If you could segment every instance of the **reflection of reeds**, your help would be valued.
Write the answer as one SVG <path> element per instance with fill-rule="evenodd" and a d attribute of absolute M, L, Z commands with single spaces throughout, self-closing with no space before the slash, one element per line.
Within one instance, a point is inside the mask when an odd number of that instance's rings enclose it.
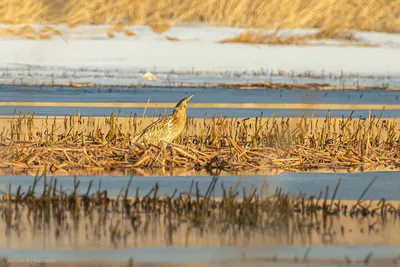
<path fill-rule="evenodd" d="M 321 238 L 322 243 L 333 243 L 333 241 L 324 241 L 325 237 L 333 238 L 335 234 L 329 229 L 333 229 L 333 219 L 349 215 L 348 220 L 378 216 L 387 219 L 396 217 L 400 210 L 384 200 L 372 205 L 360 200 L 348 210 L 347 205 L 341 205 L 340 200 L 328 199 L 328 186 L 324 197 L 322 191 L 318 200 L 304 192 L 296 196 L 285 193 L 281 188 L 277 188 L 274 194 L 268 193 L 267 183 L 260 187 L 253 187 L 248 191 L 241 187 L 241 177 L 234 187 L 227 187 L 222 183 L 218 183 L 218 176 L 214 177 L 205 192 L 201 191 L 197 182 L 193 182 L 188 192 L 173 192 L 168 196 L 161 198 L 157 182 L 147 194 L 139 196 L 140 187 L 132 191 L 132 178 L 116 197 L 109 196 L 107 190 L 102 188 L 101 183 L 97 186 L 91 181 L 86 189 L 80 190 L 80 182 L 75 176 L 73 187 L 67 189 L 57 185 L 57 179 L 47 177 L 45 171 L 41 176 L 38 171 L 33 183 L 26 192 L 21 192 L 21 187 L 13 190 L 8 184 L 5 196 L 0 202 L 0 227 L 5 226 L 6 231 L 16 233 L 20 236 L 19 229 L 26 229 L 25 222 L 29 223 L 31 231 L 54 231 L 55 235 L 50 236 L 58 241 L 67 238 L 77 230 L 69 225 L 78 226 L 80 222 L 87 226 L 80 229 L 79 235 L 86 236 L 86 242 L 102 240 L 104 243 L 108 239 L 108 246 L 118 247 L 126 243 L 128 238 L 133 241 L 142 234 L 146 236 L 157 227 L 162 227 L 166 245 L 173 245 L 176 230 L 183 231 L 179 228 L 187 229 L 187 234 L 193 231 L 215 233 L 221 241 L 227 237 L 240 242 L 239 236 L 249 242 L 261 232 L 267 239 L 282 240 L 283 236 L 290 237 L 292 241 L 282 241 L 287 245 L 296 242 L 307 243 L 312 242 L 311 235 Z M 215 199 L 215 191 L 220 186 L 223 196 Z M 43 180 L 43 188 L 39 194 L 38 182 Z M 370 234 L 374 227 L 379 227 L 379 222 L 375 222 L 370 229 Z M 335 191 L 339 190 L 340 179 Z M 318 201 L 321 197 L 325 198 L 323 202 Z M 321 227 L 327 231 L 321 231 Z"/>
<path fill-rule="evenodd" d="M 276 167 L 291 170 L 295 169 L 328 168 L 341 169 L 357 167 L 367 170 L 380 166 L 398 167 L 399 163 L 398 151 L 394 149 L 400 140 L 396 121 L 369 116 L 365 119 L 349 117 L 333 118 L 328 115 L 325 119 L 302 118 L 295 121 L 289 118 L 277 119 L 273 117 L 248 119 L 216 117 L 209 119 L 188 118 L 185 131 L 176 143 L 164 146 L 159 144 L 136 144 L 131 142 L 131 137 L 135 135 L 148 123 L 153 119 L 145 119 L 145 111 L 140 120 L 136 115 L 122 118 L 113 113 L 109 118 L 85 118 L 79 115 L 64 118 L 64 120 L 47 119 L 37 122 L 33 114 L 26 116 L 21 112 L 9 121 L 8 127 L 4 127 L 0 135 L 0 146 L 1 166 L 17 169 L 33 168 L 72 169 L 80 168 L 106 170 L 117 168 L 150 167 L 171 167 L 217 169 L 228 170 L 261 169 Z"/>

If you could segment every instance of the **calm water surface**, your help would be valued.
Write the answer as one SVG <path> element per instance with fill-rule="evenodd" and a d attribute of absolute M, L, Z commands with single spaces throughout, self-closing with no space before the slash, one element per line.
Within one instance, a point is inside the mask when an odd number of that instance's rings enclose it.
<path fill-rule="evenodd" d="M 222 263 L 228 261 L 239 261 L 244 257 L 248 259 L 257 258 L 271 258 L 275 256 L 279 261 L 279 258 L 286 259 L 303 258 L 306 253 L 309 260 L 315 259 L 342 260 L 346 255 L 352 259 L 364 259 L 372 250 L 374 259 L 394 259 L 399 256 L 400 246 L 390 246 L 381 245 L 377 246 L 330 246 L 326 247 L 322 246 L 307 247 L 303 246 L 279 246 L 251 248 L 222 247 L 164 248 L 147 248 L 125 249 L 98 249 L 94 250 L 76 249 L 4 249 L 0 250 L 0 257 L 6 257 L 13 259 L 40 258 L 55 261 L 81 262 L 85 261 L 98 262 L 128 262 L 132 256 L 137 263 Z M 315 266 L 311 262 L 309 266 Z M 330 266 L 341 266 L 336 264 Z"/>
<path fill-rule="evenodd" d="M 326 186 L 329 186 L 329 197 L 331 197 L 340 177 L 342 177 L 341 185 L 335 199 L 358 199 L 373 178 L 377 176 L 376 180 L 364 196 L 365 199 L 369 199 L 378 200 L 382 198 L 389 200 L 400 200 L 400 172 L 389 172 L 366 172 L 344 173 L 286 173 L 275 175 L 252 175 L 244 176 L 240 184 L 240 188 L 244 187 L 248 193 L 252 186 L 258 186 L 267 185 L 269 194 L 273 195 L 277 187 L 282 187 L 283 191 L 296 195 L 301 192 L 305 192 L 309 195 L 318 196 L 321 191 L 325 192 Z M 213 176 L 132 176 L 132 183 L 130 187 L 130 194 L 134 195 L 138 186 L 140 196 L 146 195 L 154 186 L 157 182 L 160 186 L 159 192 L 161 196 L 171 195 L 175 189 L 179 192 L 189 192 L 192 181 L 197 182 L 201 193 L 206 193 Z M 109 195 L 117 196 L 121 190 L 126 187 L 130 178 L 129 176 L 78 176 L 77 178 L 80 182 L 78 190 L 81 194 L 86 193 L 90 181 L 93 180 L 92 192 L 97 190 L 101 180 L 101 190 L 107 189 Z M 7 184 L 11 184 L 13 193 L 20 184 L 22 187 L 22 191 L 26 191 L 33 182 L 35 176 L 0 176 L 0 191 L 4 192 Z M 219 176 L 215 189 L 214 196 L 219 197 L 222 195 L 221 183 L 223 183 L 225 188 L 234 187 L 241 177 L 236 176 Z M 74 181 L 73 176 L 55 176 L 52 178 L 57 178 L 57 186 L 62 185 L 63 189 L 73 189 Z M 40 179 L 35 192 L 41 193 L 44 179 Z M 47 181 L 49 183 L 52 176 L 48 176 Z M 240 197 L 242 194 L 242 190 L 240 190 Z"/>
<path fill-rule="evenodd" d="M 321 90 L 295 89 L 291 90 L 283 89 L 259 89 L 245 90 L 221 88 L 217 89 L 185 88 L 100 88 L 36 87 L 0 86 L 0 102 L 20 102 L 13 105 L 4 106 L 0 105 L 0 116 L 9 116 L 21 110 L 25 113 L 32 112 L 39 116 L 70 116 L 79 111 L 82 116 L 108 116 L 113 112 L 120 112 L 120 116 L 128 116 L 132 113 L 142 114 L 144 108 L 116 108 L 111 105 L 104 107 L 88 107 L 84 105 L 80 107 L 61 107 L 56 105 L 48 107 L 43 106 L 35 107 L 26 106 L 23 102 L 44 103 L 48 102 L 63 103 L 85 102 L 90 103 L 146 103 L 150 97 L 151 103 L 176 103 L 185 96 L 195 92 L 195 96 L 190 103 L 233 103 L 276 104 L 286 103 L 317 104 L 326 104 L 326 109 L 315 110 L 311 108 L 284 109 L 278 108 L 236 108 L 189 108 L 188 116 L 197 117 L 211 116 L 220 114 L 230 117 L 258 117 L 262 111 L 265 118 L 273 114 L 277 117 L 291 117 L 296 118 L 304 116 L 309 118 L 314 112 L 314 117 L 325 117 L 329 109 L 332 116 L 349 116 L 353 109 L 335 109 L 335 104 L 347 104 L 355 107 L 360 104 L 366 105 L 370 104 L 387 106 L 400 104 L 400 92 L 396 91 L 374 90 Z M 400 108 L 385 111 L 382 117 L 400 117 Z M 146 114 L 150 116 L 163 114 L 165 108 L 159 107 L 158 109 L 148 108 Z M 369 109 L 359 109 L 354 112 L 353 117 L 367 117 Z M 372 109 L 370 114 L 379 116 L 382 109 Z"/>

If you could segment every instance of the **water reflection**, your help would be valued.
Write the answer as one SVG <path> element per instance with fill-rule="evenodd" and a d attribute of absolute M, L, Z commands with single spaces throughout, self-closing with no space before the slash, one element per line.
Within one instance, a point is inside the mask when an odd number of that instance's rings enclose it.
<path fill-rule="evenodd" d="M 324 197 L 327 185 L 329 188 L 328 199 L 333 196 L 333 192 L 340 178 L 342 178 L 340 186 L 336 195 L 336 199 L 358 199 L 372 179 L 376 176 L 376 180 L 366 193 L 363 199 L 374 200 L 379 200 L 383 198 L 387 200 L 400 200 L 398 189 L 400 187 L 399 172 L 388 171 L 376 172 L 327 173 L 319 172 L 293 172 L 287 173 L 278 170 L 274 170 L 267 174 L 249 173 L 230 174 L 222 173 L 219 177 L 213 195 L 217 197 L 222 197 L 222 185 L 234 187 L 242 176 L 240 187 L 248 191 L 254 186 L 260 186 L 264 184 L 268 187 L 268 193 L 273 195 L 277 188 L 282 188 L 283 192 L 297 195 L 302 192 L 310 196 L 318 197 L 322 192 Z M 78 192 L 82 194 L 86 192 L 91 181 L 93 182 L 92 190 L 101 184 L 101 188 L 107 191 L 109 196 L 115 196 L 119 194 L 122 188 L 126 187 L 131 176 L 133 177 L 130 189 L 131 194 L 137 190 L 140 197 L 145 195 L 158 183 L 160 196 L 169 196 L 176 190 L 180 192 L 187 192 L 193 182 L 197 183 L 201 192 L 206 192 L 213 177 L 206 172 L 191 170 L 172 170 L 168 175 L 160 170 L 159 176 L 153 174 L 149 177 L 147 174 L 131 171 L 130 176 L 126 176 L 119 172 L 107 173 L 100 175 L 80 175 L 76 178 L 80 181 Z M 0 175 L 0 194 L 5 192 L 6 186 L 10 183 L 12 192 L 16 191 L 17 187 L 21 185 L 22 192 L 32 185 L 35 175 L 28 173 L 24 175 Z M 74 184 L 74 180 L 71 174 L 60 175 L 48 174 L 48 178 L 57 178 L 57 185 L 72 191 Z M 43 187 L 44 179 L 40 179 L 38 185 L 37 192 L 39 195 Z M 242 189 L 238 195 L 242 195 Z"/>

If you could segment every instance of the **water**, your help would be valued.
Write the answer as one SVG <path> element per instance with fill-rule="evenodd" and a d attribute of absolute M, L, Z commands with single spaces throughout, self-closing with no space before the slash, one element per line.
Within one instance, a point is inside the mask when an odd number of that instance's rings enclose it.
<path fill-rule="evenodd" d="M 174 103 L 194 92 L 195 96 L 190 102 L 197 103 L 291 103 L 316 104 L 384 104 L 389 105 L 400 104 L 400 92 L 387 90 L 320 90 L 298 89 L 286 90 L 288 89 L 233 89 L 223 88 L 217 89 L 187 88 L 114 88 L 110 91 L 108 87 L 99 89 L 95 88 L 51 87 L 36 87 L 0 86 L 0 98 L 2 102 L 84 102 L 95 103 L 114 102 L 118 103 L 125 102 L 146 103 L 149 97 L 151 102 Z"/>
<path fill-rule="evenodd" d="M 196 94 L 190 103 L 229 103 L 233 104 L 242 103 L 255 103 L 253 108 L 228 108 L 198 107 L 189 109 L 188 115 L 194 117 L 204 117 L 207 112 L 208 117 L 221 114 L 230 117 L 259 117 L 262 111 L 265 118 L 273 114 L 277 117 L 289 117 L 298 118 L 303 116 L 310 117 L 314 112 L 314 117 L 325 117 L 329 109 L 332 116 L 348 116 L 355 109 L 354 117 L 368 117 L 369 108 L 360 108 L 356 105 L 369 105 L 392 106 L 392 109 L 384 111 L 383 117 L 399 117 L 400 113 L 399 99 L 400 93 L 396 91 L 358 90 L 319 90 L 297 89 L 292 90 L 278 89 L 264 89 L 244 90 L 223 88 L 219 89 L 179 88 L 159 88 L 155 89 L 145 88 L 140 89 L 130 88 L 105 88 L 100 89 L 90 88 L 50 87 L 24 87 L 0 86 L 0 97 L 3 102 L 13 102 L 0 107 L 0 116 L 10 116 L 16 111 L 22 110 L 26 113 L 31 112 L 39 116 L 69 116 L 80 111 L 81 115 L 88 116 L 108 116 L 113 112 L 120 112 L 120 116 L 128 116 L 132 113 L 142 114 L 146 101 L 150 98 L 152 103 L 169 103 L 174 104 L 184 97 L 192 93 Z M 257 104 L 283 104 L 291 104 L 298 103 L 312 105 L 300 108 L 257 107 Z M 56 103 L 83 103 L 111 103 L 109 106 L 99 107 L 80 106 L 76 107 L 60 106 Z M 112 103 L 143 103 L 143 107 L 121 108 L 113 107 Z M 158 109 L 147 108 L 147 116 L 163 114 L 164 108 L 160 105 Z M 381 107 L 371 107 L 371 114 L 379 116 L 381 112 Z M 27 106 L 20 102 L 36 102 L 37 106 Z M 321 109 L 314 108 L 312 104 L 321 104 L 327 106 Z M 339 108 L 338 104 L 352 105 L 348 108 Z M 51 106 L 42 106 L 47 102 L 56 102 Z"/>
<path fill-rule="evenodd" d="M 132 113 L 142 114 L 146 101 L 150 98 L 152 103 L 167 103 L 174 104 L 182 98 L 192 93 L 196 94 L 191 103 L 224 103 L 287 104 L 300 103 L 312 105 L 305 108 L 261 108 L 255 104 L 252 108 L 236 108 L 198 107 L 189 109 L 188 115 L 194 117 L 212 116 L 221 114 L 228 117 L 257 117 L 262 111 L 265 118 L 273 114 L 277 117 L 310 117 L 314 112 L 314 117 L 325 117 L 329 109 L 332 116 L 349 116 L 354 108 L 354 117 L 367 117 L 369 111 L 358 105 L 380 105 L 392 108 L 384 112 L 383 117 L 400 117 L 400 91 L 356 90 L 305 90 L 263 89 L 249 90 L 227 89 L 162 88 L 158 89 L 110 88 L 63 88 L 0 86 L 0 97 L 2 102 L 20 102 L 0 105 L 0 116 L 11 116 L 14 112 L 22 109 L 24 113 L 33 112 L 38 116 L 70 116 L 79 111 L 82 116 L 108 116 L 113 112 L 121 111 L 120 116 L 128 116 Z M 42 244 L 29 249 L 25 248 L 16 249 L 6 248 L 0 249 L 0 257 L 8 257 L 15 260 L 22 259 L 41 259 L 76 262 L 127 262 L 132 256 L 137 263 L 211 263 L 217 266 L 230 266 L 233 261 L 241 262 L 245 259 L 265 258 L 292 259 L 297 256 L 301 260 L 307 252 L 309 260 L 322 259 L 344 259 L 345 255 L 353 259 L 363 259 L 372 251 L 372 259 L 393 259 L 399 256 L 400 247 L 397 243 L 390 246 L 386 244 L 349 246 L 345 244 L 334 246 L 314 246 L 309 249 L 305 246 L 287 246 L 235 247 L 170 247 L 85 249 L 73 247 L 56 249 Z M 277 187 L 282 187 L 284 192 L 297 195 L 301 192 L 317 196 L 329 186 L 329 200 L 332 196 L 339 177 L 343 177 L 336 199 L 358 199 L 375 175 L 377 179 L 365 195 L 363 199 L 378 200 L 383 197 L 388 200 L 400 200 L 399 192 L 400 188 L 399 172 L 363 172 L 359 173 L 286 173 L 275 175 L 244 175 L 240 188 L 244 187 L 248 193 L 253 186 L 268 185 L 268 194 L 273 195 Z M 213 177 L 207 175 L 195 176 L 158 176 L 150 174 L 149 176 L 133 176 L 129 195 L 134 195 L 138 186 L 140 196 L 146 195 L 157 182 L 160 186 L 159 195 L 164 196 L 170 195 L 174 192 L 188 192 L 193 181 L 197 182 L 201 193 L 205 193 Z M 97 190 L 101 180 L 101 190 L 107 190 L 109 196 L 117 196 L 128 183 L 130 176 L 77 176 L 80 183 L 78 190 L 79 194 L 86 194 L 89 183 L 93 179 L 92 193 Z M 11 184 L 13 193 L 20 184 L 24 193 L 33 182 L 34 176 L 22 176 L 5 175 L 0 177 L 0 195 L 4 194 L 7 184 Z M 215 198 L 222 196 L 221 183 L 227 188 L 234 187 L 239 179 L 239 175 L 221 175 L 218 180 L 214 193 Z M 74 183 L 73 176 L 56 176 L 58 186 L 72 190 Z M 277 263 L 268 262 L 268 266 L 326 266 L 329 264 Z M 112 103 L 143 103 L 143 106 L 131 108 L 116 108 Z M 147 108 L 146 116 L 158 115 L 164 112 L 164 107 Z M 267 266 L 265 261 L 259 262 L 247 262 L 241 266 Z M 43 179 L 40 179 L 35 192 L 39 195 L 43 189 Z M 111 103 L 101 107 L 92 107 L 84 103 Z M 58 103 L 82 103 L 82 105 L 61 107 Z M 374 106 L 371 111 L 372 115 L 380 116 L 381 110 Z M 312 104 L 322 104 L 326 106 L 317 110 L 313 108 Z M 338 104 L 354 105 L 351 108 L 340 108 Z M 21 102 L 36 102 L 37 106 L 29 106 Z M 46 102 L 55 102 L 46 107 Z M 335 263 L 328 266 L 341 266 Z M 243 191 L 239 190 L 239 198 Z M 51 179 L 49 175 L 47 182 Z"/>
<path fill-rule="evenodd" d="M 307 252 L 307 259 L 311 261 L 316 259 L 333 260 L 343 260 L 346 255 L 351 259 L 363 259 L 372 251 L 373 255 L 371 259 L 395 259 L 399 256 L 400 246 L 393 246 L 380 245 L 376 246 L 331 246 L 327 247 L 319 246 L 308 247 L 302 246 L 279 246 L 251 248 L 223 247 L 215 247 L 165 248 L 105 249 L 78 249 L 4 249 L 0 250 L 0 257 L 7 257 L 14 260 L 19 260 L 28 258 L 45 259 L 49 261 L 90 262 L 128 262 L 132 256 L 136 263 L 217 263 L 240 261 L 244 259 L 249 260 L 258 258 L 271 259 L 275 256 L 278 262 L 281 259 L 293 259 L 296 257 L 302 260 Z"/>
<path fill-rule="evenodd" d="M 341 184 L 335 198 L 353 200 L 359 198 L 374 176 L 378 176 L 376 180 L 364 196 L 364 199 L 373 200 L 379 200 L 384 197 L 387 200 L 400 200 L 400 185 L 399 172 L 355 172 L 353 173 L 285 173 L 277 175 L 252 175 L 244 176 L 240 185 L 240 189 L 244 187 L 246 192 L 250 192 L 252 186 L 261 186 L 266 182 L 268 186 L 268 194 L 273 195 L 277 187 L 282 187 L 283 191 L 292 194 L 297 195 L 301 192 L 318 197 L 322 190 L 325 196 L 326 185 L 330 187 L 329 196 L 331 198 L 340 177 L 342 177 Z M 205 194 L 212 179 L 212 176 L 133 176 L 130 188 L 130 195 L 134 195 L 138 186 L 139 188 L 139 195 L 144 196 L 153 188 L 156 182 L 160 185 L 159 192 L 161 196 L 173 195 L 172 194 L 176 188 L 178 193 L 189 192 L 192 181 L 197 182 L 201 193 Z M 77 180 L 81 181 L 78 190 L 79 194 L 86 194 L 89 183 L 93 180 L 91 192 L 95 192 L 98 188 L 100 180 L 102 190 L 107 190 L 110 196 L 117 196 L 127 185 L 130 177 L 126 176 L 78 176 Z M 7 184 L 11 184 L 12 190 L 14 193 L 18 186 L 22 186 L 21 191 L 26 191 L 33 182 L 35 176 L 0 176 L 0 192 L 5 190 Z M 217 184 L 214 194 L 215 197 L 222 197 L 221 183 L 223 183 L 225 188 L 234 187 L 241 177 L 235 175 L 233 176 L 219 176 Z M 74 183 L 73 176 L 53 176 L 57 181 L 58 186 L 62 185 L 63 190 L 72 190 Z M 40 194 L 43 189 L 43 177 L 39 182 L 36 189 L 36 193 Z M 49 176 L 46 182 L 50 182 L 51 176 Z M 242 196 L 242 190 L 240 190 L 239 197 Z"/>

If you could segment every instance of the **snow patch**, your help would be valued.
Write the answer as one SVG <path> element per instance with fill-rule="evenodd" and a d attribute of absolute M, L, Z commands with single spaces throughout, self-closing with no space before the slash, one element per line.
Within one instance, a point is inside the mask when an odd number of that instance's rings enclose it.
<path fill-rule="evenodd" d="M 126 36 L 122 33 L 115 33 L 114 38 L 108 38 L 106 32 L 111 27 L 85 25 L 72 29 L 60 26 L 52 26 L 64 32 L 65 37 L 54 36 L 53 40 L 26 40 L 14 37 L 1 38 L 0 43 L 0 83 L 5 84 L 21 82 L 35 84 L 54 82 L 92 82 L 98 84 L 113 84 L 128 85 L 141 83 L 143 73 L 150 72 L 157 76 L 157 80 L 145 82 L 150 84 L 161 85 L 185 83 L 220 83 L 266 81 L 298 82 L 307 81 L 338 84 L 337 79 L 329 78 L 328 74 L 339 75 L 343 73 L 357 73 L 361 76 L 354 78 L 347 77 L 345 83 L 358 83 L 362 85 L 381 85 L 387 83 L 392 86 L 400 85 L 400 35 L 394 34 L 367 32 L 355 32 L 356 36 L 369 43 L 379 44 L 379 47 L 342 47 L 331 41 L 324 44 L 301 46 L 288 46 L 236 44 L 219 43 L 222 39 L 231 38 L 241 33 L 246 29 L 236 28 L 198 27 L 174 27 L 161 34 L 154 33 L 149 27 L 141 26 L 129 27 L 125 29 L 135 32 L 135 36 Z M 283 75 L 279 78 L 278 72 L 297 73 L 324 73 L 326 77 L 293 77 Z M 315 32 L 315 28 L 303 30 L 285 30 L 283 34 L 307 34 Z M 179 41 L 168 41 L 167 36 L 176 37 Z"/>

